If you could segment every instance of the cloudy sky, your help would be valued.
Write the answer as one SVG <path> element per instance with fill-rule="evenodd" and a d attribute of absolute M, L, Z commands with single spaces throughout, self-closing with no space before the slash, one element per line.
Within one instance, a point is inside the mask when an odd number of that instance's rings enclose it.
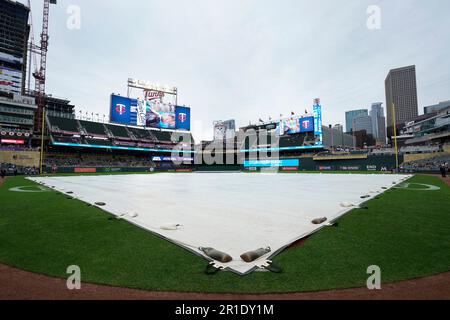
<path fill-rule="evenodd" d="M 121 0 L 59 0 L 58 5 L 51 8 L 50 41 L 48 60 L 48 92 L 57 96 L 69 98 L 80 110 L 109 115 L 109 95 L 114 92 L 126 95 L 126 80 L 131 77 L 179 87 L 179 103 L 192 107 L 193 134 L 196 139 L 212 139 L 212 121 L 217 120 L 236 119 L 238 126 L 296 111 L 300 113 L 311 109 L 313 98 L 320 97 L 324 108 L 324 124 L 344 124 L 344 111 L 359 108 L 369 108 L 372 102 L 385 102 L 384 81 L 389 69 L 413 64 L 417 66 L 418 88 L 420 112 L 423 106 L 450 99 L 450 1 L 446 0 L 314 0 Z M 381 29 L 367 28 L 368 9 L 372 4 L 381 8 Z M 70 5 L 77 5 L 81 11 L 81 25 L 79 29 L 68 28 Z M 31 0 L 36 37 L 41 24 L 41 1 Z"/>

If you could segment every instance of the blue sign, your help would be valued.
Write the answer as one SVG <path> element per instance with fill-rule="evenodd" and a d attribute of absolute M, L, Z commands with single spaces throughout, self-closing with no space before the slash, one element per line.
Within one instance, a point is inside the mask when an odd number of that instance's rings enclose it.
<path fill-rule="evenodd" d="M 176 129 L 190 131 L 191 127 L 191 112 L 190 108 L 186 107 L 177 106 L 176 109 Z"/>
<path fill-rule="evenodd" d="M 320 140 L 316 142 L 316 145 L 323 145 L 323 137 L 322 118 L 322 108 L 319 104 L 315 104 L 313 107 L 314 121 L 314 130 L 315 134 L 319 139 Z"/>
<path fill-rule="evenodd" d="M 244 166 L 245 168 L 252 167 L 259 167 L 257 168 L 264 167 L 299 167 L 300 165 L 300 160 L 298 159 L 284 159 L 272 160 L 268 159 L 270 160 L 245 160 L 244 162 Z"/>
<path fill-rule="evenodd" d="M 136 125 L 137 121 L 137 100 L 115 95 L 111 95 L 111 99 L 110 122 L 128 125 Z"/>
<path fill-rule="evenodd" d="M 314 117 L 308 117 L 306 118 L 302 118 L 298 121 L 300 121 L 300 131 L 301 133 L 312 132 L 314 131 Z"/>

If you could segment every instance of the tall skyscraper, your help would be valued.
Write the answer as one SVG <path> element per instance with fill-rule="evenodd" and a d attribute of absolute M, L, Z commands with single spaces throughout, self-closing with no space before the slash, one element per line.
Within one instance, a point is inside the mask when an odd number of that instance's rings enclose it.
<path fill-rule="evenodd" d="M 360 116 L 353 119 L 353 132 L 357 132 L 360 131 L 365 130 L 367 134 L 373 134 L 372 118 L 371 117 L 367 115 L 368 116 Z"/>
<path fill-rule="evenodd" d="M 351 133 L 349 132 L 353 132 L 353 120 L 358 117 L 364 116 L 368 116 L 368 110 L 366 109 L 361 109 L 359 110 L 354 110 L 346 112 L 346 132 Z"/>
<path fill-rule="evenodd" d="M 29 8 L 18 2 L 7 0 L 0 0 L 0 87 L 0 91 L 13 93 L 22 94 L 25 87 L 27 63 L 27 47 L 30 28 L 28 24 Z"/>
<path fill-rule="evenodd" d="M 382 106 L 383 103 L 379 102 L 377 103 L 373 103 L 372 106 L 370 113 L 370 116 L 372 120 L 372 129 L 373 127 L 372 133 L 377 142 L 383 145 L 384 144 L 386 143 L 386 139 L 387 135 L 386 130 L 386 119 L 384 114 L 384 110 Z"/>
<path fill-rule="evenodd" d="M 387 110 L 387 123 L 388 127 L 393 126 L 393 105 L 395 105 L 395 116 L 397 124 L 406 122 L 418 116 L 418 103 L 416 77 L 416 68 L 415 65 L 391 70 L 390 71 L 385 81 L 386 102 Z"/>

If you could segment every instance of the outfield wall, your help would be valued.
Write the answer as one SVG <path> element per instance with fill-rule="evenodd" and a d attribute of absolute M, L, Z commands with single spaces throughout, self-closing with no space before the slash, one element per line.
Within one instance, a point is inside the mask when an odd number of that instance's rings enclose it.
<path fill-rule="evenodd" d="M 40 163 L 40 151 L 0 151 L 0 163 L 7 163 L 22 167 L 39 167 Z"/>
<path fill-rule="evenodd" d="M 304 157 L 294 158 L 298 160 L 298 166 L 296 165 L 280 167 L 280 171 L 363 171 L 380 171 L 383 169 L 390 171 L 396 167 L 396 160 L 395 155 L 383 155 L 381 156 L 372 156 L 358 157 L 347 159 L 335 159 L 325 160 L 325 158 L 319 158 L 322 160 L 316 160 L 312 157 Z M 238 165 L 233 164 L 227 165 L 208 165 L 204 164 L 195 166 L 196 171 L 236 171 L 240 170 L 249 171 L 261 171 L 262 167 Z M 399 156 L 399 164 L 404 162 L 403 156 Z M 288 159 L 293 161 L 293 158 Z"/>

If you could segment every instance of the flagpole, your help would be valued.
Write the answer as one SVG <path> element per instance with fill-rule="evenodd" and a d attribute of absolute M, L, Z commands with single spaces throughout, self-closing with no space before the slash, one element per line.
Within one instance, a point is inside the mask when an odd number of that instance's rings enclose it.
<path fill-rule="evenodd" d="M 396 120 L 395 104 L 393 102 L 392 107 L 393 105 L 392 111 L 393 109 L 393 118 L 394 136 L 395 152 L 396 160 L 396 169 L 398 173 L 399 163 L 398 145 L 397 137 Z"/>

